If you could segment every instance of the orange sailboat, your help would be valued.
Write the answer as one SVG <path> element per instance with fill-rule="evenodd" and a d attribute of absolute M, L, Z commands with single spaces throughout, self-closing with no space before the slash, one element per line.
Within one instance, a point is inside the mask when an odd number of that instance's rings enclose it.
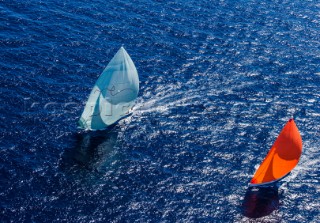
<path fill-rule="evenodd" d="M 289 174 L 292 169 L 298 164 L 302 151 L 302 139 L 300 135 L 299 131 L 293 119 L 290 119 L 286 124 L 280 133 L 278 137 L 274 143 L 266 157 L 261 164 L 252 178 L 249 186 L 259 186 L 271 184 L 280 180 Z"/>

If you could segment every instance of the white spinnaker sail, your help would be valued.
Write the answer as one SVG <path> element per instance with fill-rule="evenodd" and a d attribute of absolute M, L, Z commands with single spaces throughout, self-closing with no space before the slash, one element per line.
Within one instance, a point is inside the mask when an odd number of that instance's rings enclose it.
<path fill-rule="evenodd" d="M 103 129 L 116 122 L 124 116 L 128 114 L 129 110 L 134 106 L 134 102 L 137 97 L 139 89 L 139 77 L 135 65 L 126 51 L 122 46 L 109 63 L 96 82 L 92 90 L 83 112 L 79 121 L 79 124 L 81 128 L 92 130 L 96 130 Z"/>

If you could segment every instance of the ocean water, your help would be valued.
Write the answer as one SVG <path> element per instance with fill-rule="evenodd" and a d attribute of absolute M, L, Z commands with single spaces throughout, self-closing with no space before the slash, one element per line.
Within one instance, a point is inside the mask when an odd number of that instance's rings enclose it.
<path fill-rule="evenodd" d="M 320 107 L 320 3 L 314 0 L 172 0 L 116 0 L 112 1 L 64 0 L 0 0 L 0 103 L 0 222 L 7 222 L 319 222 L 320 218 L 320 151 Z M 140 90 L 137 102 L 131 115 L 106 131 L 86 132 L 77 129 L 77 122 L 93 85 L 106 65 L 121 46 L 125 47 L 135 64 L 140 76 Z M 248 182 L 287 120 L 293 116 L 303 138 L 303 153 L 299 164 L 278 188 L 269 188 L 256 191 L 248 190 Z"/>

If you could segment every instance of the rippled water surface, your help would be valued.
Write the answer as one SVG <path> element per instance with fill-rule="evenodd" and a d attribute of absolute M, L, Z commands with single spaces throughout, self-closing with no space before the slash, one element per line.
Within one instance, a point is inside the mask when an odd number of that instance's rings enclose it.
<path fill-rule="evenodd" d="M 79 1 L 37 0 L 16 1 L 0 0 L 0 67 L 1 71 L 0 156 L 0 222 L 256 222 L 319 222 L 320 196 L 319 172 L 320 166 L 320 110 L 319 106 L 320 94 L 320 5 L 318 1 L 294 0 L 239 0 L 176 0 L 172 1 L 152 0 Z M 87 133 L 78 130 L 76 124 L 90 91 L 99 75 L 121 45 L 125 47 L 138 69 L 141 89 L 132 115 L 122 120 L 110 130 Z M 293 115 L 303 138 L 303 154 L 297 167 L 278 189 L 246 190 L 249 180 L 283 126 Z"/>

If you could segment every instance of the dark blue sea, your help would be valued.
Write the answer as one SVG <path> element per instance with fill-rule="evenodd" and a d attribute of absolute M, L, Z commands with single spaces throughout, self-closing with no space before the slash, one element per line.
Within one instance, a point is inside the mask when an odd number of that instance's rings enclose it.
<path fill-rule="evenodd" d="M 225 222 L 320 222 L 320 217 L 320 106 L 320 3 L 316 0 L 112 0 L 0 0 L 0 222 Z M 107 64 L 122 45 L 136 64 L 140 79 L 140 92 L 132 114 L 105 131 L 86 132 L 77 128 L 77 123 L 93 85 Z M 303 153 L 298 165 L 279 187 L 248 190 L 248 183 L 284 125 L 293 116 L 303 138 Z"/>

